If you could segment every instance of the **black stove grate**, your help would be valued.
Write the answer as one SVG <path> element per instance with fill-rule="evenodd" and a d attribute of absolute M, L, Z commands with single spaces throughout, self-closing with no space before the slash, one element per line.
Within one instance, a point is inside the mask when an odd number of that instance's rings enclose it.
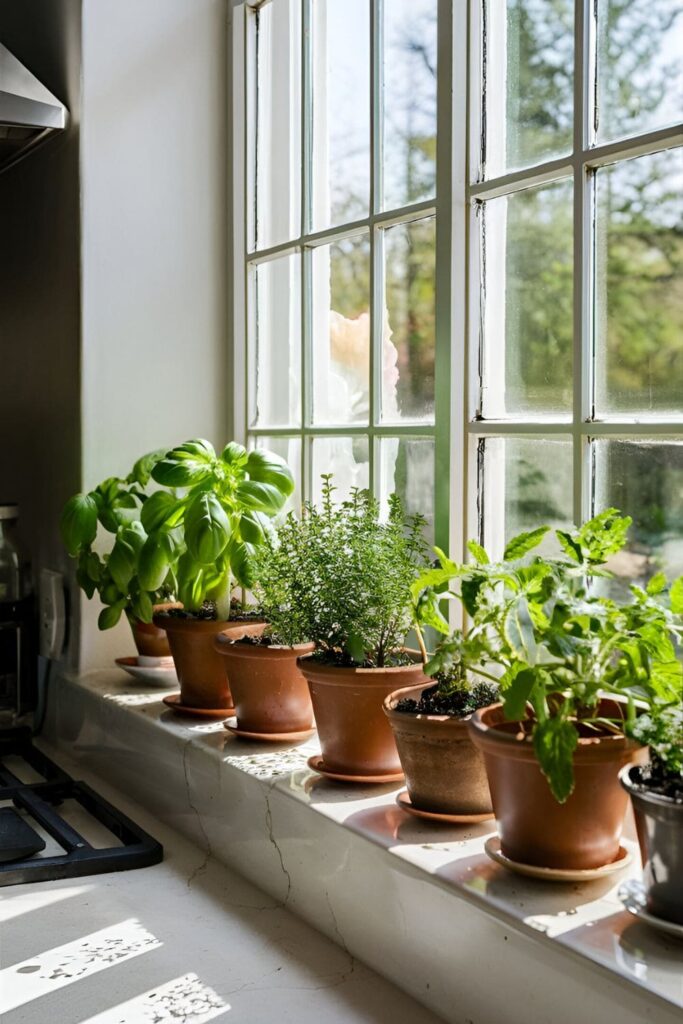
<path fill-rule="evenodd" d="M 0 729 L 0 801 L 11 801 L 15 808 L 41 827 L 65 852 L 59 856 L 35 856 L 0 864 L 0 886 L 39 881 L 63 879 L 144 867 L 159 863 L 163 858 L 163 847 L 147 833 L 82 782 L 75 781 L 33 745 L 30 729 Z M 66 800 L 74 800 L 96 821 L 107 829 L 122 844 L 102 849 L 94 847 L 59 814 L 59 805 Z M 21 759 L 42 777 L 42 781 L 24 782 L 5 763 L 11 757 Z"/>

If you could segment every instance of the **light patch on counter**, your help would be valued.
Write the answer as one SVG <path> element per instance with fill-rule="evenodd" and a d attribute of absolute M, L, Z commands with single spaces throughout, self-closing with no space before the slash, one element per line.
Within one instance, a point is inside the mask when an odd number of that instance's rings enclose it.
<path fill-rule="evenodd" d="M 0 924 L 8 921 L 34 911 L 41 910 L 55 903 L 78 896 L 92 890 L 92 885 L 66 887 L 59 889 L 50 889 L 43 886 L 34 892 L 23 893 L 15 896 L 0 896 Z"/>
<path fill-rule="evenodd" d="M 88 1019 L 80 1024 L 172 1024 L 204 1024 L 230 1009 L 214 990 L 202 983 L 196 974 L 190 973 L 157 987 Z"/>
<path fill-rule="evenodd" d="M 67 944 L 48 950 L 0 971 L 0 1016 L 35 999 L 46 996 L 76 981 L 160 947 L 162 943 L 141 925 L 137 919 L 129 919 L 120 923 L 90 934 Z"/>

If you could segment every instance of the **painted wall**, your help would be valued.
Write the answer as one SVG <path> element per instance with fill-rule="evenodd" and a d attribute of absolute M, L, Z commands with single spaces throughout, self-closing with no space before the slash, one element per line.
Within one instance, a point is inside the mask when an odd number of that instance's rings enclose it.
<path fill-rule="evenodd" d="M 65 568 L 67 561 L 59 541 L 58 518 L 62 502 L 81 485 L 80 371 L 80 246 L 79 161 L 81 1 L 73 0 L 1 0 L 0 5 L 0 40 L 69 108 L 71 116 L 67 131 L 0 176 L 0 438 L 0 500 L 20 501 L 22 534 L 31 552 L 34 567 Z M 72 591 L 74 615 L 79 611 L 76 589 Z"/>
<path fill-rule="evenodd" d="M 83 0 L 83 124 L 81 140 L 83 250 L 83 390 L 83 481 L 88 488 L 104 477 L 126 473 L 138 454 L 199 435 L 223 443 L 228 428 L 230 395 L 227 366 L 227 228 L 228 6 L 225 0 Z M 110 656 L 131 652 L 131 642 L 125 622 L 111 633 L 98 635 L 93 622 L 98 609 L 89 603 L 83 625 L 82 667 L 105 663 Z"/>

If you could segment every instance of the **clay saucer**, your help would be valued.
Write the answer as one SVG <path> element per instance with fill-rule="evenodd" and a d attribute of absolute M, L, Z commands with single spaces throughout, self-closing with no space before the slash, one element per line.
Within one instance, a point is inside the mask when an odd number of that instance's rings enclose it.
<path fill-rule="evenodd" d="M 171 694 L 162 698 L 163 703 L 175 713 L 179 715 L 202 718 L 214 719 L 224 719 L 234 715 L 235 709 L 231 707 L 220 709 L 199 708 L 191 707 L 182 703 L 180 694 Z"/>
<path fill-rule="evenodd" d="M 382 784 L 402 782 L 404 778 L 403 772 L 398 772 L 386 774 L 347 774 L 331 771 L 325 768 L 322 755 L 318 754 L 309 757 L 307 763 L 310 768 L 327 779 L 339 782 L 365 784 Z"/>
<path fill-rule="evenodd" d="M 156 658 L 139 657 L 122 657 L 115 659 L 115 663 L 137 681 L 152 686 L 168 689 L 179 685 L 172 656 Z"/>
<path fill-rule="evenodd" d="M 225 729 L 240 739 L 257 742 L 290 743 L 302 741 L 310 737 L 316 729 L 313 726 L 308 729 L 299 731 L 280 733 L 266 733 L 256 732 L 240 729 L 238 724 L 231 724 L 237 721 L 234 717 L 224 722 Z"/>
<path fill-rule="evenodd" d="M 598 879 L 619 871 L 626 867 L 632 861 L 632 855 L 624 846 L 620 846 L 617 856 L 614 861 L 594 868 L 582 869 L 560 869 L 527 864 L 515 861 L 505 856 L 500 849 L 500 837 L 496 835 L 490 837 L 485 844 L 485 852 L 493 860 L 515 873 L 529 877 L 550 881 L 567 882 L 578 882 Z"/>
<path fill-rule="evenodd" d="M 493 813 L 477 814 L 470 815 L 433 812 L 420 809 L 412 805 L 411 799 L 407 790 L 403 790 L 396 797 L 396 802 L 402 810 L 416 817 L 439 823 L 450 824 L 474 824 L 484 822 L 494 818 Z"/>

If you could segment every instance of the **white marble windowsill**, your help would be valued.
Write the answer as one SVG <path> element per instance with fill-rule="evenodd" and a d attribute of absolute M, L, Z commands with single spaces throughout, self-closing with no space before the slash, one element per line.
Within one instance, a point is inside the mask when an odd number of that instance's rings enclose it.
<path fill-rule="evenodd" d="M 306 767 L 307 758 L 319 749 L 315 737 L 300 746 L 278 747 L 246 743 L 229 735 L 220 723 L 204 724 L 175 716 L 161 704 L 162 691 L 143 690 L 114 669 L 54 683 L 50 697 L 44 737 L 196 842 L 207 854 L 233 868 L 448 1021 L 478 1024 L 565 1024 L 578 1018 L 625 1024 L 678 1021 L 683 1000 L 683 944 L 651 931 L 630 917 L 616 896 L 620 883 L 641 870 L 634 840 L 624 840 L 633 854 L 633 864 L 618 875 L 589 883 L 560 885 L 523 879 L 490 862 L 483 848 L 496 823 L 458 827 L 432 826 L 405 815 L 394 803 L 401 786 L 355 787 L 326 782 Z"/>

